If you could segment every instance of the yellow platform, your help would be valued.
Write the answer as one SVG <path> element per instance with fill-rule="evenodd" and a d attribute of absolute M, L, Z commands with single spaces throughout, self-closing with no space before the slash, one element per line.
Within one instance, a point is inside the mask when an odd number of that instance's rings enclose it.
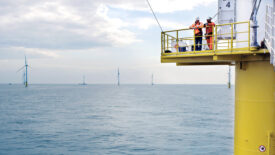
<path fill-rule="evenodd" d="M 260 49 L 254 48 L 250 46 L 250 22 L 249 21 L 245 22 L 241 22 L 217 25 L 213 28 L 213 34 L 209 36 L 216 40 L 212 43 L 215 49 L 209 50 L 196 51 L 194 43 L 195 41 L 195 36 L 192 29 L 183 29 L 161 32 L 161 63 L 175 63 L 180 66 L 183 65 L 230 65 L 235 64 L 236 61 L 246 61 L 265 60 L 269 59 L 269 53 L 267 49 Z M 232 29 L 230 32 L 221 34 L 218 30 L 226 26 Z M 233 27 L 241 26 L 246 27 L 246 31 L 237 32 Z M 179 51 L 178 47 L 185 48 L 189 48 L 192 50 L 187 50 L 184 52 Z M 191 42 L 191 44 L 181 46 L 179 42 L 187 42 Z M 240 35 L 243 37 L 237 40 L 235 35 Z M 207 43 L 204 43 L 201 45 L 207 47 Z M 206 41 L 205 36 L 202 36 L 204 42 Z M 166 51 L 170 51 L 172 53 L 166 53 Z M 239 48 L 237 44 L 241 44 Z M 173 41 L 175 45 L 173 47 Z M 191 48 L 193 45 L 193 51 Z"/>

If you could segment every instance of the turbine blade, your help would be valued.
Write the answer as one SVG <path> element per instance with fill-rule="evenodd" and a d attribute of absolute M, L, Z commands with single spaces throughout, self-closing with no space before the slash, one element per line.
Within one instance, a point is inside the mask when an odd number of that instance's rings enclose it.
<path fill-rule="evenodd" d="M 17 71 L 18 72 L 26 67 L 24 66 Z"/>

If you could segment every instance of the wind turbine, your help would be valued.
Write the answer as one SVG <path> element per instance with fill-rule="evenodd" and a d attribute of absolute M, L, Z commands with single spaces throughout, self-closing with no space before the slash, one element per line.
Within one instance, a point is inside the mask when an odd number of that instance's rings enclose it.
<path fill-rule="evenodd" d="M 117 81 L 118 79 L 117 84 L 119 87 L 120 85 L 120 74 L 119 69 L 118 67 L 117 77 Z"/>
<path fill-rule="evenodd" d="M 154 80 L 153 82 L 154 78 L 154 75 L 152 73 L 152 75 L 151 79 L 152 77 L 151 82 L 152 87 L 154 84 Z"/>
<path fill-rule="evenodd" d="M 79 84 L 82 85 L 87 85 L 85 81 L 85 75 L 83 75 L 83 82 Z"/>
<path fill-rule="evenodd" d="M 86 85 L 85 80 L 85 74 L 83 77 L 83 85 Z"/>
<path fill-rule="evenodd" d="M 27 59 L 25 55 L 25 65 L 16 72 L 18 72 L 23 69 L 25 68 L 24 75 L 24 83 L 25 87 L 28 87 L 28 67 L 30 67 L 27 63 Z"/>

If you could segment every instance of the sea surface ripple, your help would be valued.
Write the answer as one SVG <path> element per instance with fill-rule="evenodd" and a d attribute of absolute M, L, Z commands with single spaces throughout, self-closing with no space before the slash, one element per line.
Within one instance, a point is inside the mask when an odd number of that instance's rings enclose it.
<path fill-rule="evenodd" d="M 113 85 L 89 85 L 85 86 L 77 85 L 31 85 L 27 89 L 20 85 L 0 85 L 0 154 L 85 154 L 102 155 L 115 154 L 122 155 L 126 154 L 157 155 L 233 155 L 234 88 L 229 89 L 224 85 L 122 85 L 120 87 Z"/>

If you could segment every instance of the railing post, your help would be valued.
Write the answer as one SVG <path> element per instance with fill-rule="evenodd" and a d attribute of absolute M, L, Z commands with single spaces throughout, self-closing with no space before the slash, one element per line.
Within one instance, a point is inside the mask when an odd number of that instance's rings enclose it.
<path fill-rule="evenodd" d="M 250 52 L 250 21 L 248 21 L 248 48 Z"/>
<path fill-rule="evenodd" d="M 167 44 L 166 49 L 169 50 L 169 38 L 167 34 L 166 37 L 167 35 L 166 40 L 166 44 L 167 42 L 166 46 Z"/>
<path fill-rule="evenodd" d="M 165 39 L 166 33 L 164 31 L 163 36 L 163 50 L 165 54 L 166 46 L 166 37 Z"/>
<path fill-rule="evenodd" d="M 179 54 L 179 44 L 178 33 L 178 29 L 176 32 L 176 41 L 177 47 L 176 45 L 177 49 L 175 50 L 177 50 L 177 54 Z"/>
<path fill-rule="evenodd" d="M 215 52 L 217 49 L 217 44 L 218 42 L 217 37 L 218 33 L 217 32 L 218 26 L 216 26 L 215 29 Z"/>
<path fill-rule="evenodd" d="M 213 52 L 214 50 L 214 30 L 215 26 L 212 26 L 212 37 L 211 35 L 212 39 L 209 41 L 211 41 L 210 45 L 211 45 Z"/>
<path fill-rule="evenodd" d="M 234 24 L 231 24 L 231 52 L 233 48 L 233 32 L 234 26 L 233 28 Z"/>
<path fill-rule="evenodd" d="M 196 51 L 196 39 L 195 30 L 193 30 L 194 39 L 193 37 L 194 44 L 193 47 L 193 51 Z"/>
<path fill-rule="evenodd" d="M 163 48 L 163 40 L 164 42 L 163 37 L 163 32 L 161 32 L 161 53 L 164 53 Z"/>

